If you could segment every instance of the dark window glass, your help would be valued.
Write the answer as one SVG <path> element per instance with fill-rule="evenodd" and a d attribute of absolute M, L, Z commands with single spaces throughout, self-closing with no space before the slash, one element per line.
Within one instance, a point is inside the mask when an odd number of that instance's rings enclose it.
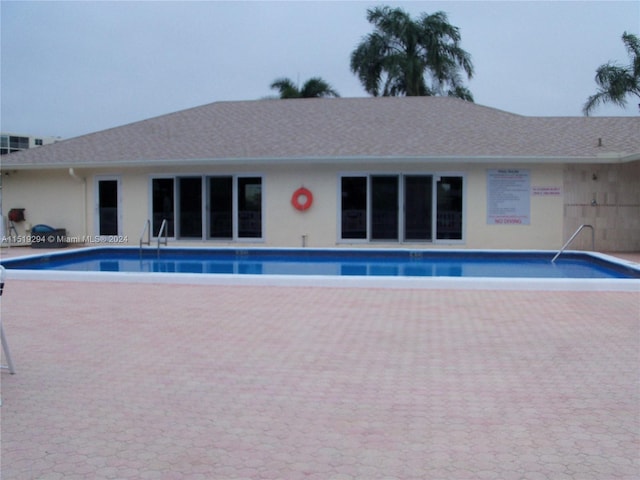
<path fill-rule="evenodd" d="M 398 240 L 399 198 L 398 176 L 372 176 L 371 181 L 371 204 L 372 208 L 371 215 L 371 239 L 376 240 Z"/>
<path fill-rule="evenodd" d="M 463 207 L 462 194 L 463 181 L 462 177 L 441 177 L 437 184 L 437 224 L 436 229 L 437 235 L 437 239 L 462 239 L 462 205 Z"/>
<path fill-rule="evenodd" d="M 404 238 L 408 240 L 432 240 L 432 176 L 407 176 L 405 179 L 405 207 Z"/>
<path fill-rule="evenodd" d="M 344 239 L 366 239 L 367 233 L 367 177 L 342 177 L 341 186 L 341 237 Z"/>
<path fill-rule="evenodd" d="M 167 219 L 167 230 L 162 233 L 169 237 L 175 237 L 174 226 L 174 220 L 175 216 L 174 209 L 174 178 L 157 178 L 152 180 L 152 228 L 153 236 L 157 238 L 163 220 Z"/>
<path fill-rule="evenodd" d="M 262 238 L 262 180 L 258 177 L 243 177 L 238 179 L 238 237 L 243 238 Z"/>
<path fill-rule="evenodd" d="M 10 136 L 9 139 L 10 147 L 14 149 L 28 149 L 29 147 L 29 141 L 28 137 Z"/>
<path fill-rule="evenodd" d="M 202 177 L 179 178 L 179 236 L 182 238 L 202 238 Z"/>
<path fill-rule="evenodd" d="M 102 180 L 98 182 L 99 235 L 118 235 L 118 220 L 117 216 L 118 198 L 118 184 L 117 180 Z"/>
<path fill-rule="evenodd" d="M 210 177 L 209 182 L 209 238 L 232 238 L 233 234 L 233 181 L 232 177 Z"/>

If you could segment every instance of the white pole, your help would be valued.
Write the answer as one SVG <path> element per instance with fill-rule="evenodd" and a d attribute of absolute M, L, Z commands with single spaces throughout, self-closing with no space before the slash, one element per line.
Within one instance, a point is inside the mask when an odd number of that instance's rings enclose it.
<path fill-rule="evenodd" d="M 4 352 L 7 363 L 6 367 L 2 364 L 1 369 L 8 369 L 11 374 L 15 374 L 15 369 L 12 361 L 10 352 L 6 338 L 4 332 L 2 325 L 2 318 L 1 313 L 2 309 L 0 304 L 0 333 L 2 348 Z M 3 289 L 6 276 L 6 272 L 4 267 L 0 264 L 0 301 L 1 301 Z"/>

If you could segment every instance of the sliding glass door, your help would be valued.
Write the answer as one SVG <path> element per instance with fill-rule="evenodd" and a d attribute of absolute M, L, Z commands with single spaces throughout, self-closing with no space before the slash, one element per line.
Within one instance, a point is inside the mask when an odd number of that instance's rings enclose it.
<path fill-rule="evenodd" d="M 238 238 L 260 238 L 262 235 L 262 181 L 260 177 L 242 177 L 237 179 L 238 211 Z"/>
<path fill-rule="evenodd" d="M 433 209 L 432 192 L 432 176 L 420 175 L 412 175 L 404 177 L 404 236 L 405 240 L 410 240 L 427 241 L 432 239 L 432 213 Z"/>
<path fill-rule="evenodd" d="M 179 202 L 178 206 L 179 220 L 179 227 L 178 234 L 180 238 L 202 238 L 202 177 L 178 178 L 179 192 Z"/>
<path fill-rule="evenodd" d="M 462 177 L 456 176 L 443 176 L 438 180 L 437 185 L 437 240 L 452 239 L 458 240 L 462 239 L 463 219 L 463 184 Z"/>
<path fill-rule="evenodd" d="M 399 195 L 398 176 L 373 176 L 371 179 L 371 240 L 398 240 L 399 204 Z"/>
<path fill-rule="evenodd" d="M 151 230 L 154 237 L 158 237 L 163 220 L 166 220 L 167 224 L 166 231 L 162 234 L 172 238 L 175 236 L 175 178 L 154 178 L 152 181 L 152 223 Z"/>
<path fill-rule="evenodd" d="M 340 236 L 341 240 L 404 241 L 411 242 L 441 240 L 462 240 L 463 186 L 463 177 L 454 175 L 440 177 L 422 174 L 374 175 L 346 175 L 340 178 Z"/>
<path fill-rule="evenodd" d="M 229 239 L 233 237 L 233 178 L 230 176 L 223 176 L 219 177 L 209 177 L 209 238 L 216 239 Z"/>
<path fill-rule="evenodd" d="M 169 228 L 166 234 L 170 237 L 192 239 L 221 239 L 262 238 L 262 177 L 226 176 L 198 176 L 172 177 L 165 178 L 159 177 L 151 179 L 152 199 L 152 231 L 154 236 L 158 235 L 162 220 L 166 219 Z"/>

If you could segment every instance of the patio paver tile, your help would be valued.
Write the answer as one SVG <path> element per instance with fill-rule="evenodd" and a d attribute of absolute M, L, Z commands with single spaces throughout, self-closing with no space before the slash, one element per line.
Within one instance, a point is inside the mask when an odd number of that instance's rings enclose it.
<path fill-rule="evenodd" d="M 577 292 L 459 291 L 207 286 L 11 281 L 2 299 L 2 317 L 18 374 L 2 373 L 1 441 L 2 479 L 11 480 L 51 478 L 266 479 L 422 479 L 541 478 L 545 479 L 634 478 L 640 477 L 640 376 L 640 295 L 636 292 Z"/>

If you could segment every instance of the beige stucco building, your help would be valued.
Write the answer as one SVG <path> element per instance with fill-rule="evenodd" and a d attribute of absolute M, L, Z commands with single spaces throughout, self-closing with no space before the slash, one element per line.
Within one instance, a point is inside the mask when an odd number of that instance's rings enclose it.
<path fill-rule="evenodd" d="M 167 236 L 172 244 L 200 246 L 337 247 L 345 246 L 495 249 L 558 249 L 581 224 L 594 225 L 598 251 L 640 251 L 640 117 L 524 117 L 452 98 L 436 97 L 269 100 L 213 103 L 2 157 L 2 202 L 5 221 L 10 208 L 24 208 L 26 220 L 15 225 L 19 235 L 28 235 L 30 226 L 42 224 L 65 229 L 73 242 L 104 242 L 137 244 L 148 219 L 155 237 L 165 219 Z M 303 186 L 314 196 L 308 209 L 296 209 L 292 202 L 295 192 Z M 571 247 L 590 248 L 590 235 L 579 236 Z M 300 194 L 299 203 L 306 207 L 310 199 Z"/>

